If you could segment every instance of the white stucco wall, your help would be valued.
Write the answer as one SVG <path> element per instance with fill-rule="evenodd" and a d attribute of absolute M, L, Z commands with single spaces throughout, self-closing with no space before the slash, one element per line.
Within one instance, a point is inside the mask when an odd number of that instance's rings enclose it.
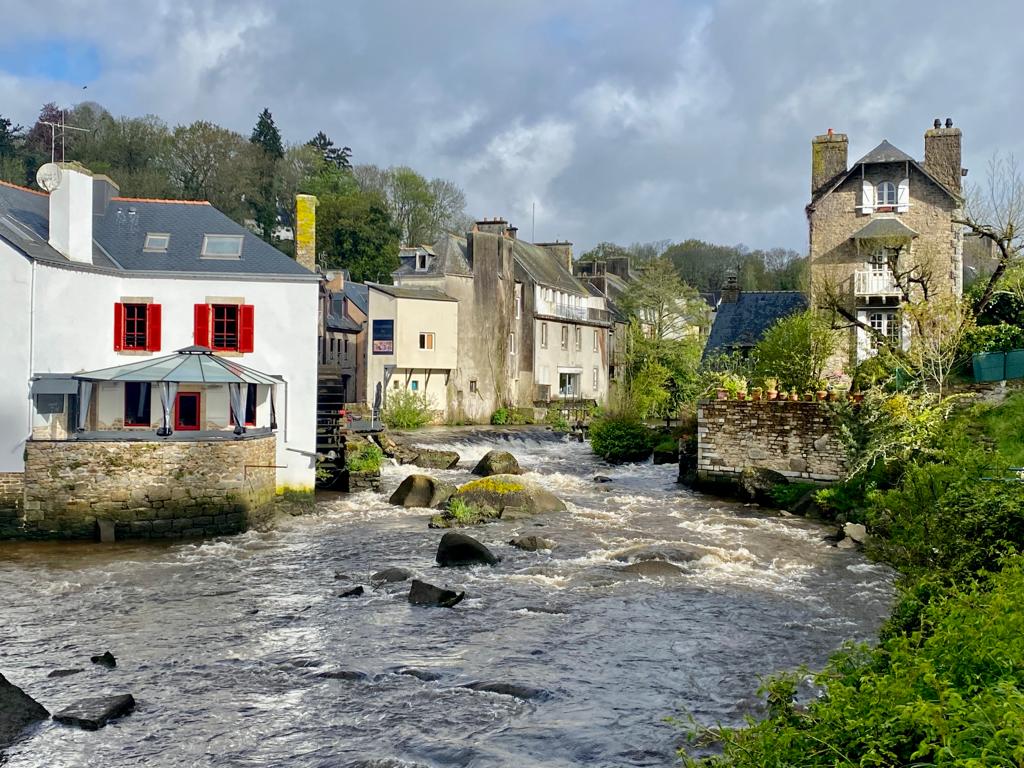
<path fill-rule="evenodd" d="M 11 363 L 0 368 L 0 471 L 23 471 L 22 446 L 31 426 L 28 392 L 33 373 L 72 373 L 126 364 L 147 357 L 159 357 L 193 344 L 194 304 L 206 303 L 213 297 L 233 297 L 254 306 L 255 334 L 254 352 L 238 355 L 240 363 L 266 373 L 284 377 L 277 396 L 278 436 L 278 488 L 312 489 L 315 478 L 315 447 L 318 283 L 266 279 L 162 277 L 98 273 L 31 262 L 0 242 L 0 318 L 8 344 L 4 354 Z M 114 352 L 113 304 L 129 297 L 146 297 L 162 306 L 161 350 L 153 352 Z M 35 312 L 30 311 L 34 270 Z"/>
<path fill-rule="evenodd" d="M 570 320 L 548 319 L 534 319 L 534 374 L 537 384 L 550 384 L 552 400 L 559 398 L 559 371 L 579 371 L 581 388 L 580 396 L 603 403 L 607 401 L 608 385 L 608 371 L 607 352 L 609 330 L 604 328 L 574 323 Z M 563 325 L 568 329 L 568 348 L 563 350 L 561 344 Z M 542 347 L 542 326 L 547 323 L 547 348 Z M 577 350 L 575 344 L 577 328 L 581 335 L 581 348 Z M 598 386 L 593 387 L 593 375 L 597 368 Z M 597 348 L 595 352 L 594 333 L 597 332 Z"/>

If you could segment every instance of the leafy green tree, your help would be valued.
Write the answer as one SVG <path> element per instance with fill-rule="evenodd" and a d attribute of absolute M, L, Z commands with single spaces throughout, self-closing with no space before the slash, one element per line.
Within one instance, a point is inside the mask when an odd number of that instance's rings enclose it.
<path fill-rule="evenodd" d="M 681 338 L 708 326 L 709 307 L 701 298 L 696 290 L 682 282 L 671 262 L 663 257 L 640 264 L 637 279 L 629 284 L 619 301 L 623 310 L 636 317 L 648 330 L 650 337 L 656 339 Z"/>
<path fill-rule="evenodd" d="M 325 161 L 333 165 L 340 170 L 348 171 L 352 169 L 351 161 L 352 149 L 346 146 L 339 148 L 335 146 L 333 141 L 321 130 L 308 142 L 308 146 L 312 147 L 319 152 Z"/>
<path fill-rule="evenodd" d="M 25 165 L 20 153 L 20 147 L 23 141 L 23 127 L 14 125 L 10 119 L 0 116 L 0 180 L 21 184 L 25 183 Z"/>
<path fill-rule="evenodd" d="M 809 310 L 791 315 L 780 320 L 771 327 L 756 346 L 753 354 L 756 360 L 755 374 L 763 379 L 767 377 L 776 378 L 784 388 L 795 388 L 799 391 L 816 390 L 823 386 L 823 376 L 830 357 L 835 353 L 838 343 L 838 334 L 827 319 L 814 310 Z"/>
<path fill-rule="evenodd" d="M 329 195 L 319 201 L 316 224 L 318 249 L 323 254 L 326 268 L 344 268 L 349 270 L 352 280 L 359 282 L 367 281 L 391 283 L 391 274 L 400 264 L 398 257 L 400 230 L 392 219 L 385 200 L 377 194 L 360 191 L 354 191 L 347 194 Z"/>
<path fill-rule="evenodd" d="M 251 145 L 239 134 L 205 121 L 197 121 L 187 126 L 178 126 L 173 129 L 165 152 L 160 162 L 178 196 L 182 198 L 207 200 L 216 207 L 237 220 L 242 220 L 246 210 L 244 202 L 249 177 L 248 166 L 252 151 Z"/>
<path fill-rule="evenodd" d="M 578 259 L 578 261 L 585 262 L 590 262 L 605 261 L 611 258 L 622 257 L 629 258 L 629 253 L 627 249 L 614 243 L 608 242 L 602 242 L 588 251 L 583 253 Z"/>
<path fill-rule="evenodd" d="M 361 190 L 380 194 L 386 200 L 393 219 L 400 229 L 402 242 L 411 245 L 433 243 L 443 232 L 465 230 L 467 223 L 464 193 L 452 182 L 436 178 L 430 181 L 409 167 L 399 167 L 384 169 L 370 165 L 361 165 L 352 170 Z"/>

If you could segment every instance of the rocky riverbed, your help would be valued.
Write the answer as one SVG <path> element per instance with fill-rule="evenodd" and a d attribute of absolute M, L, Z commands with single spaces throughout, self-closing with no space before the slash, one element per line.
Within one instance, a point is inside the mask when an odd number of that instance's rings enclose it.
<path fill-rule="evenodd" d="M 443 531 L 427 528 L 431 510 L 391 507 L 386 499 L 417 466 L 386 466 L 381 492 L 321 497 L 314 516 L 283 519 L 275 530 L 201 542 L 154 545 L 0 544 L 0 600 L 4 606 L 0 672 L 52 712 L 89 697 L 130 691 L 135 710 L 96 732 L 46 722 L 33 726 L 6 754 L 10 768 L 81 766 L 467 766 L 670 766 L 683 735 L 663 718 L 691 712 L 701 723 L 737 722 L 758 707 L 758 676 L 804 663 L 820 665 L 843 640 L 872 638 L 891 600 L 891 573 L 821 539 L 830 529 L 679 489 L 674 465 L 609 467 L 591 457 L 587 448 L 539 430 L 433 430 L 416 436 L 421 445 L 460 453 L 457 468 L 425 470 L 448 483 L 465 484 L 476 461 L 492 448 L 511 450 L 525 471 L 523 478 L 556 493 L 568 509 L 468 530 L 501 559 L 495 566 L 440 568 L 434 560 Z M 467 594 L 451 608 L 413 606 L 408 599 L 412 578 Z M 115 668 L 90 663 L 90 657 L 109 649 L 118 658 Z M 509 543 L 532 536 L 543 542 L 524 549 Z M 78 668 L 77 674 L 49 677 L 54 670 Z"/>

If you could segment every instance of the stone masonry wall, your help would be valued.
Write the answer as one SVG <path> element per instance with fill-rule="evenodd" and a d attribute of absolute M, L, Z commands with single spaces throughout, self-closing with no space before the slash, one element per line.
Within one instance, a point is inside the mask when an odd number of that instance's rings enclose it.
<path fill-rule="evenodd" d="M 260 509 L 273 500 L 276 486 L 276 436 L 266 436 L 237 440 L 209 441 L 27 441 L 23 510 L 15 520 L 0 519 L 0 538 L 33 538 L 90 539 L 96 537 L 97 519 L 113 520 L 117 539 L 179 538 L 240 532 L 246 529 Z"/>
<path fill-rule="evenodd" d="M 9 473 L 0 473 L 0 531 L 6 526 L 16 525 L 22 511 L 24 479 L 23 472 L 11 472 Z"/>
<path fill-rule="evenodd" d="M 846 472 L 846 454 L 838 435 L 838 429 L 827 406 L 817 402 L 763 401 L 704 401 L 698 407 L 698 479 L 703 481 L 732 480 L 748 467 L 771 469 L 795 480 L 826 482 L 840 479 Z"/>

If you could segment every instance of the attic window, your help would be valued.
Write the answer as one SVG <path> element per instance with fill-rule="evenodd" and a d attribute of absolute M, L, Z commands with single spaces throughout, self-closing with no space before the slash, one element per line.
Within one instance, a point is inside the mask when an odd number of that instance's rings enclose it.
<path fill-rule="evenodd" d="M 147 233 L 143 250 L 147 252 L 166 252 L 168 248 L 170 235 L 166 233 Z"/>
<path fill-rule="evenodd" d="M 201 254 L 202 257 L 220 259 L 238 259 L 241 255 L 243 239 L 242 235 L 213 235 L 207 234 L 204 238 Z"/>
<path fill-rule="evenodd" d="M 427 254 L 420 252 L 416 254 L 416 271 L 427 271 Z"/>
<path fill-rule="evenodd" d="M 877 185 L 876 207 L 890 207 L 897 205 L 897 192 L 896 185 L 890 181 L 883 181 Z"/>

